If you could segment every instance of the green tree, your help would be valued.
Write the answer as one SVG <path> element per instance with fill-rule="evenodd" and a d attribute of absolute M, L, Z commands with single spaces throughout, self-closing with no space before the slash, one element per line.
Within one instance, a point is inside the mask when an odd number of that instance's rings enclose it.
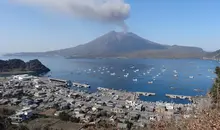
<path fill-rule="evenodd" d="M 67 121 L 69 121 L 71 117 L 68 113 L 64 112 L 61 112 L 59 115 L 60 120 Z"/>
<path fill-rule="evenodd" d="M 216 67 L 215 72 L 217 76 L 213 85 L 210 91 L 210 94 L 214 103 L 217 103 L 217 106 L 219 106 L 220 94 L 220 67 Z"/>

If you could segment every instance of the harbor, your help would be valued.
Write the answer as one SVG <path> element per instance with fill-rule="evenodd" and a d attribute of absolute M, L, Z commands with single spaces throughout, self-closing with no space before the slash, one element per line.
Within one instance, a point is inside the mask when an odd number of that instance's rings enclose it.
<path fill-rule="evenodd" d="M 43 77 L 39 77 L 24 75 L 15 75 L 17 76 L 8 77 L 1 81 L 0 86 L 0 105 L 19 106 L 19 108 L 15 114 L 10 116 L 13 123 L 18 124 L 32 117 L 34 111 L 40 114 L 53 109 L 54 113 L 50 116 L 54 117 L 58 116 L 60 112 L 66 112 L 73 117 L 78 119 L 82 123 L 89 123 L 103 119 L 107 120 L 109 122 L 117 124 L 121 123 L 125 125 L 127 120 L 131 121 L 137 128 L 143 127 L 149 123 L 153 121 L 158 121 L 162 119 L 169 119 L 175 117 L 177 120 L 181 118 L 188 117 L 192 116 L 194 111 L 198 109 L 198 106 L 207 107 L 200 105 L 200 98 L 197 98 L 197 103 L 181 104 L 165 102 L 155 102 L 143 101 L 139 99 L 139 96 L 156 96 L 156 93 L 144 92 L 130 92 L 123 90 L 118 90 L 100 87 L 97 87 L 97 91 L 92 93 L 87 92 L 79 89 L 70 89 L 73 87 L 86 87 L 90 85 L 72 82 L 71 82 L 73 86 L 69 86 L 69 81 L 60 79 Z M 167 94 L 163 96 L 168 96 L 171 98 L 175 98 L 190 99 L 191 97 L 187 96 Z M 100 116 L 103 112 L 109 116 Z M 23 116 L 26 118 L 19 118 Z M 201 100 L 206 100 L 205 98 Z M 132 120 L 135 118 L 137 120 Z"/>

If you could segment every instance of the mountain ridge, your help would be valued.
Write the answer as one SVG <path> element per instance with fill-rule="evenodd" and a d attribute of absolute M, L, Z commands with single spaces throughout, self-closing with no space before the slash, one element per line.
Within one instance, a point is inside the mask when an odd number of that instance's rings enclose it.
<path fill-rule="evenodd" d="M 200 48 L 196 47 L 192 47 L 173 45 L 174 46 L 160 44 L 146 39 L 139 36 L 138 35 L 131 32 L 123 33 L 125 32 L 119 32 L 111 31 L 85 44 L 77 45 L 79 46 L 69 48 L 51 51 L 45 52 L 26 53 L 22 53 L 8 54 L 11 55 L 17 55 L 24 56 L 22 55 L 43 56 L 61 56 L 71 58 L 102 58 L 117 57 L 138 58 L 163 57 L 170 58 L 177 57 L 175 58 L 182 57 L 189 57 L 189 59 L 191 54 L 193 59 L 194 58 L 201 58 L 204 56 L 205 52 Z"/>

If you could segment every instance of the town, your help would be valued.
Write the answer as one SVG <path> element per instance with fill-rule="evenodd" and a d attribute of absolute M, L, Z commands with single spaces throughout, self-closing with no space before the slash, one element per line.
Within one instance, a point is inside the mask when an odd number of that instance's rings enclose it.
<path fill-rule="evenodd" d="M 70 116 L 73 121 L 83 124 L 97 123 L 103 120 L 111 124 L 113 124 L 119 129 L 127 129 L 131 123 L 133 128 L 139 128 L 144 127 L 153 122 L 156 121 L 173 119 L 177 121 L 184 118 L 188 118 L 195 115 L 195 113 L 205 107 L 209 107 L 209 101 L 205 98 L 200 98 L 183 96 L 179 96 L 181 98 L 189 98 L 193 102 L 189 104 L 179 104 L 163 102 L 152 102 L 142 101 L 138 98 L 141 96 L 154 96 L 156 93 L 134 92 L 129 92 L 122 90 L 117 90 L 98 87 L 96 92 L 91 93 L 80 89 L 82 87 L 91 87 L 87 84 L 73 83 L 69 81 L 56 79 L 47 77 L 39 77 L 31 76 L 24 74 L 26 75 L 18 75 L 7 77 L 0 82 L 0 105 L 13 106 L 18 106 L 15 114 L 9 116 L 13 124 L 18 124 L 31 119 L 31 117 L 37 114 L 43 114 L 47 115 L 53 111 L 49 116 L 56 118 L 62 113 L 65 113 Z M 171 98 L 178 97 L 177 95 L 168 95 L 167 96 Z"/>

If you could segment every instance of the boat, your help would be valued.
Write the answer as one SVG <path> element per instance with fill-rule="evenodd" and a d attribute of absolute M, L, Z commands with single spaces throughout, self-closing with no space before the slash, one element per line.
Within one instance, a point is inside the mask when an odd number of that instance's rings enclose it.
<path fill-rule="evenodd" d="M 117 74 L 114 73 L 109 74 L 113 76 Z"/>
<path fill-rule="evenodd" d="M 124 77 L 128 77 L 129 75 L 129 73 L 128 73 L 124 75 Z"/>
<path fill-rule="evenodd" d="M 176 75 L 175 73 L 174 77 L 178 77 L 177 73 Z"/>
<path fill-rule="evenodd" d="M 193 79 L 195 77 L 193 76 L 189 76 L 190 79 Z"/>
<path fill-rule="evenodd" d="M 137 81 L 136 77 L 135 79 L 133 79 L 134 82 L 138 82 Z"/>
<path fill-rule="evenodd" d="M 199 92 L 203 92 L 205 90 L 198 89 L 194 89 L 194 91 Z"/>
<path fill-rule="evenodd" d="M 149 81 L 148 84 L 153 84 L 153 81 Z"/>
<path fill-rule="evenodd" d="M 126 69 L 121 70 L 124 72 L 125 70 Z"/>
<path fill-rule="evenodd" d="M 179 73 L 175 70 L 173 72 L 175 73 Z"/>
<path fill-rule="evenodd" d="M 135 72 L 135 73 L 139 71 L 139 69 L 137 69 L 133 71 Z"/>
<path fill-rule="evenodd" d="M 133 66 L 129 68 L 133 69 L 135 67 Z"/>

